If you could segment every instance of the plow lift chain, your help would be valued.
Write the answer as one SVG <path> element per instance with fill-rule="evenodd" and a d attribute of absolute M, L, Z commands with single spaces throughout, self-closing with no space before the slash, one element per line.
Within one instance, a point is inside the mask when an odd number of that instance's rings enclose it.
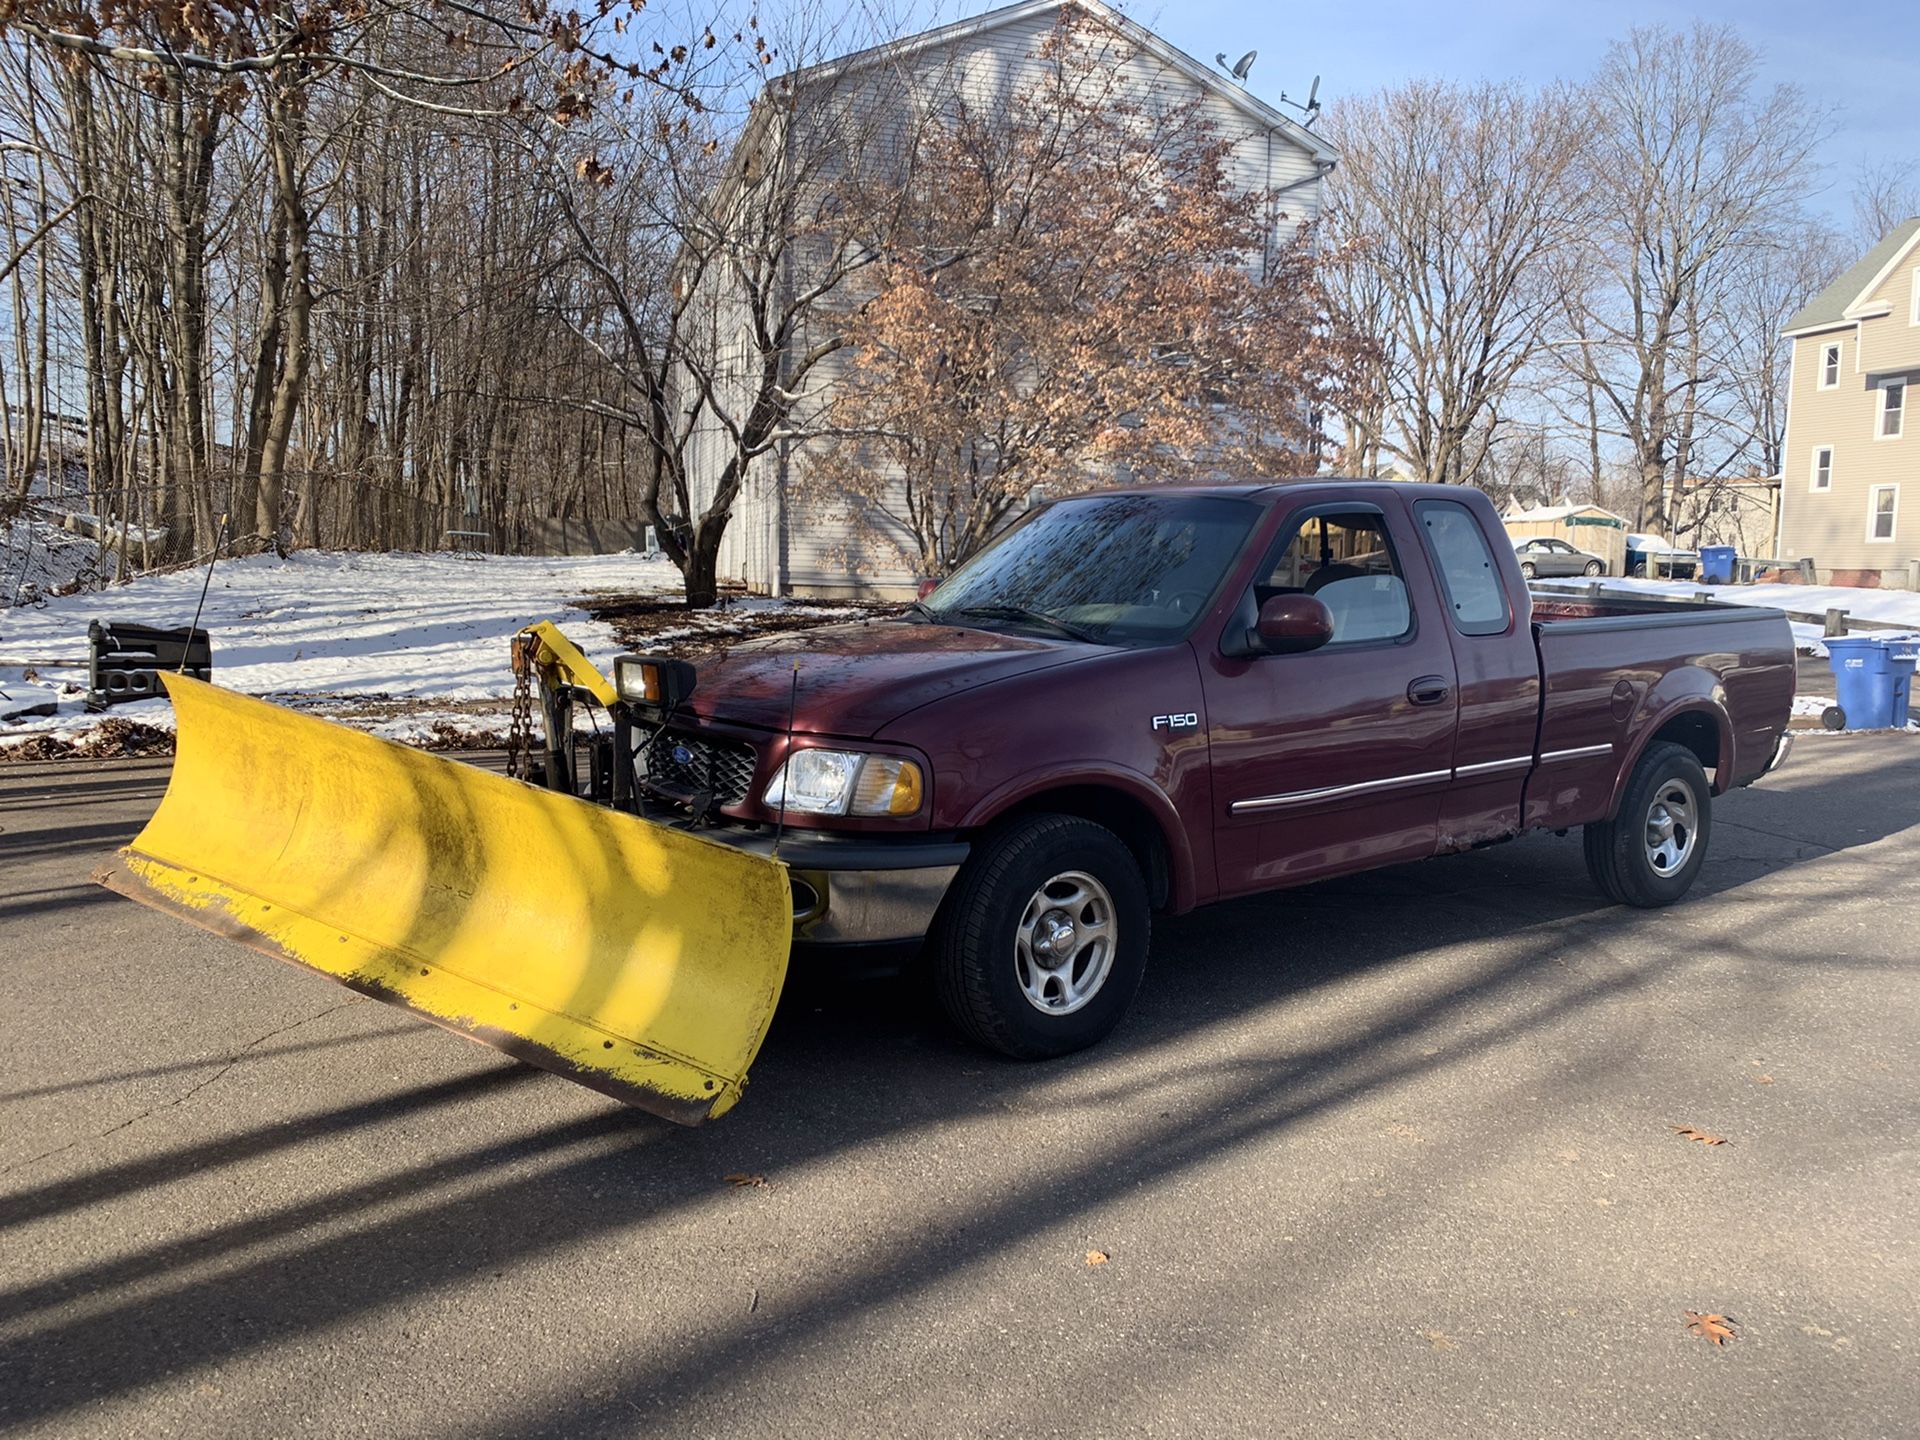
<path fill-rule="evenodd" d="M 538 645 L 537 638 L 523 633 L 513 637 L 511 644 L 511 667 L 514 678 L 511 713 L 506 744 L 506 772 L 509 778 L 528 779 L 532 744 L 532 693 L 534 662 L 531 651 Z"/>

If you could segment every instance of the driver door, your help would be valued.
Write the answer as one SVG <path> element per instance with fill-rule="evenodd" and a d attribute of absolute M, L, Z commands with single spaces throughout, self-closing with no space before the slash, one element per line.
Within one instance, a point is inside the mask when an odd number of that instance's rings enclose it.
<path fill-rule="evenodd" d="M 1347 501 L 1311 504 L 1284 520 L 1241 608 L 1250 615 L 1272 594 L 1300 591 L 1317 595 L 1335 618 L 1334 638 L 1320 649 L 1298 654 L 1236 657 L 1213 650 L 1202 667 L 1209 729 L 1218 876 L 1222 894 L 1246 893 L 1436 853 L 1441 802 L 1449 785 L 1458 715 L 1454 658 L 1445 629 L 1429 619 L 1437 613 L 1431 573 L 1398 500 L 1383 506 Z"/>

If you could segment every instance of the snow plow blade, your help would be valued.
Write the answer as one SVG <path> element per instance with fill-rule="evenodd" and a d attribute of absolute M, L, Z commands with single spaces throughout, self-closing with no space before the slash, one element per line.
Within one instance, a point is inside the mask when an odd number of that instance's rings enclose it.
<path fill-rule="evenodd" d="M 355 989 L 639 1107 L 688 1125 L 722 1114 L 737 1101 L 783 986 L 793 917 L 785 867 L 777 862 L 179 676 L 166 676 L 179 727 L 175 765 L 163 802 L 140 835 L 95 877 L 108 888 L 274 955 L 314 968 Z"/>

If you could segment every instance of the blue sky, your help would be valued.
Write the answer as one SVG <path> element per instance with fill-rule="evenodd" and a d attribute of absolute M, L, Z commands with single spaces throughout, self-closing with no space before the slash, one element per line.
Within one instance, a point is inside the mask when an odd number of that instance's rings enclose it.
<path fill-rule="evenodd" d="M 1796 84 L 1832 114 L 1834 134 L 1822 151 L 1825 190 L 1810 201 L 1844 227 L 1851 223 L 1851 183 L 1861 163 L 1920 159 L 1920 15 L 1905 5 L 1854 5 L 1825 0 L 1677 5 L 1635 0 L 1579 4 L 1493 3 L 1436 4 L 1429 0 L 1367 0 L 1334 4 L 1251 4 L 1234 0 L 1122 0 L 1127 13 L 1199 59 L 1259 50 L 1249 84 L 1261 98 L 1303 97 L 1315 73 L 1322 74 L 1321 101 L 1370 91 L 1417 76 L 1538 82 L 1583 78 L 1610 41 L 1639 24 L 1689 25 L 1696 19 L 1731 25 L 1762 52 L 1766 80 Z"/>

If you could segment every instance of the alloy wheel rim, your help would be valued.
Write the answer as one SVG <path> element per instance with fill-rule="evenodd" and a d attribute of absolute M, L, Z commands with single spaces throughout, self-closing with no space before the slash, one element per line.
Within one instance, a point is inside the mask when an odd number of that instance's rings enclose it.
<path fill-rule="evenodd" d="M 1068 871 L 1055 875 L 1036 889 L 1024 908 L 1015 935 L 1015 973 L 1022 993 L 1033 1008 L 1051 1017 L 1078 1012 L 1098 994 L 1111 974 L 1118 935 L 1115 907 L 1108 889 L 1095 877 L 1083 871 Z"/>
<path fill-rule="evenodd" d="M 1665 782 L 1658 788 L 1648 810 L 1644 840 L 1649 865 L 1658 877 L 1669 878 L 1683 868 L 1691 857 L 1697 844 L 1698 803 L 1691 786 L 1678 778 Z"/>

